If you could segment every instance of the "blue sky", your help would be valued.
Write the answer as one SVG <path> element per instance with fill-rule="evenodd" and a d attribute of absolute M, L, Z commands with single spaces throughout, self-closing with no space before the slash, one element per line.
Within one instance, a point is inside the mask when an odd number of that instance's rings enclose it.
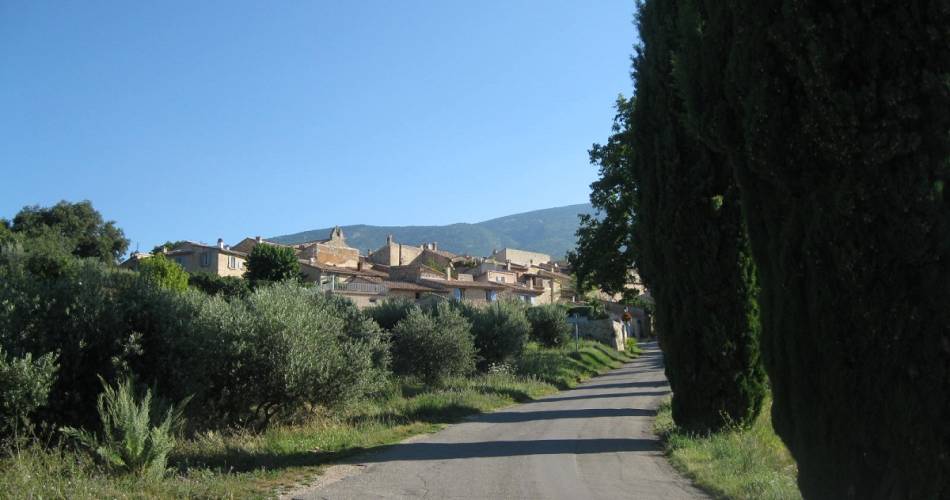
<path fill-rule="evenodd" d="M 587 148 L 609 135 L 616 94 L 630 94 L 629 60 L 635 38 L 633 1 L 512 1 L 106 2 L 1 0 L 0 15 L 0 216 L 12 217 L 22 206 L 88 199 L 144 250 L 167 239 L 235 242 L 247 235 L 275 235 L 340 224 L 410 225 L 473 222 L 523 211 L 585 202 L 597 169 L 587 163 Z"/>

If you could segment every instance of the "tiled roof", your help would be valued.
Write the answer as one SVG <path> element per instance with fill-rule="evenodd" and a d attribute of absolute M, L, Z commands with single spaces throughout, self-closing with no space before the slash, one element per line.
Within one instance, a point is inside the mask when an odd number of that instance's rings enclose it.
<path fill-rule="evenodd" d="M 182 244 L 189 245 L 201 248 L 213 250 L 230 255 L 234 255 L 246 258 L 249 254 L 234 250 L 221 248 L 215 245 L 210 245 L 202 243 L 188 241 Z M 172 250 L 166 253 L 167 256 L 182 255 L 192 253 L 193 249 L 183 248 L 177 248 L 179 249 Z"/>
<path fill-rule="evenodd" d="M 502 290 L 508 288 L 506 285 L 495 283 L 470 281 L 448 280 L 437 280 L 423 279 L 422 282 L 428 286 L 434 286 L 441 289 L 463 288 L 482 289 L 487 289 Z"/>
<path fill-rule="evenodd" d="M 324 272 L 355 276 L 364 276 L 386 278 L 390 277 L 387 273 L 370 269 L 365 269 L 361 270 L 357 269 L 333 266 L 310 262 L 306 259 L 297 259 L 302 266 L 307 266 L 313 268 L 318 269 Z"/>
<path fill-rule="evenodd" d="M 389 289 L 396 290 L 400 290 L 424 292 L 438 292 L 443 290 L 425 286 L 415 283 L 400 281 L 384 281 L 381 283 Z"/>

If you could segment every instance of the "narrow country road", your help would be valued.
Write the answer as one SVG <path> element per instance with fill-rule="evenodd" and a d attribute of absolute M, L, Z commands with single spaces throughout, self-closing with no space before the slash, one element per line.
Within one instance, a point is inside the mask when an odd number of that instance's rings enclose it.
<path fill-rule="evenodd" d="M 639 359 L 577 388 L 524 404 L 477 416 L 437 433 L 384 448 L 377 452 L 355 457 L 349 464 L 332 467 L 313 488 L 292 493 L 289 497 L 297 499 L 433 498 L 507 499 L 668 499 L 707 498 L 673 470 L 663 456 L 660 445 L 652 430 L 656 408 L 669 393 L 662 366 L 662 356 L 655 343 L 648 343 Z"/>

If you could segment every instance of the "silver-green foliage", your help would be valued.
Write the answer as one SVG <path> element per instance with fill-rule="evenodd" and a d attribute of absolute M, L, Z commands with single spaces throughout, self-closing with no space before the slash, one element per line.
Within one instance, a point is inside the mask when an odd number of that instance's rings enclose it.
<path fill-rule="evenodd" d="M 410 309 L 408 315 L 395 326 L 393 333 L 393 361 L 394 369 L 397 373 L 417 376 L 430 384 L 437 384 L 447 377 L 459 375 L 467 375 L 475 370 L 475 349 L 470 322 L 448 303 L 441 302 L 429 313 L 425 313 L 418 308 Z"/>
<path fill-rule="evenodd" d="M 10 356 L 0 348 L 0 435 L 8 435 L 29 425 L 29 417 L 37 409 L 45 405 L 57 371 L 56 356 L 50 352 L 34 360 L 30 353 L 17 357 Z"/>
<path fill-rule="evenodd" d="M 385 379 L 386 359 L 379 351 L 386 349 L 381 340 L 371 332 L 356 332 L 351 329 L 372 329 L 374 325 L 342 312 L 339 304 L 314 290 L 290 282 L 258 287 L 246 300 L 229 300 L 190 293 L 184 296 L 198 312 L 183 331 L 164 340 L 168 360 L 165 381 L 183 394 L 194 392 L 199 403 L 193 412 L 200 424 L 214 427 L 225 425 L 265 427 L 275 419 L 289 416 L 309 406 L 336 406 L 373 392 Z"/>
<path fill-rule="evenodd" d="M 125 378 L 113 388 L 102 379 L 103 391 L 97 399 L 97 408 L 102 428 L 101 437 L 82 429 L 67 427 L 61 429 L 62 433 L 74 439 L 114 471 L 158 478 L 165 473 L 168 453 L 175 447 L 175 433 L 183 423 L 181 409 L 187 402 L 187 398 L 181 405 L 168 407 L 160 421 L 158 412 L 152 412 L 152 397 L 150 389 L 146 391 L 141 401 L 137 401 L 131 380 Z"/>

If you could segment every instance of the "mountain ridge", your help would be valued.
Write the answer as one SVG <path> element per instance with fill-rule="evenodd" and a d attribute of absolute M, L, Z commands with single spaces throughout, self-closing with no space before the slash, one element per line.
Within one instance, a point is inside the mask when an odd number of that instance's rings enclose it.
<path fill-rule="evenodd" d="M 556 259 L 563 258 L 566 252 L 574 247 L 576 242 L 576 231 L 579 223 L 578 214 L 594 214 L 594 208 L 588 203 L 536 210 L 509 215 L 474 223 L 458 223 L 436 226 L 381 226 L 362 224 L 342 226 L 348 244 L 362 252 L 378 249 L 384 245 L 388 234 L 392 234 L 396 242 L 412 245 L 437 241 L 439 248 L 455 253 L 476 256 L 485 256 L 491 254 L 493 250 L 508 247 L 547 253 Z M 327 238 L 332 228 L 321 228 L 267 238 L 278 243 L 290 244 Z"/>

